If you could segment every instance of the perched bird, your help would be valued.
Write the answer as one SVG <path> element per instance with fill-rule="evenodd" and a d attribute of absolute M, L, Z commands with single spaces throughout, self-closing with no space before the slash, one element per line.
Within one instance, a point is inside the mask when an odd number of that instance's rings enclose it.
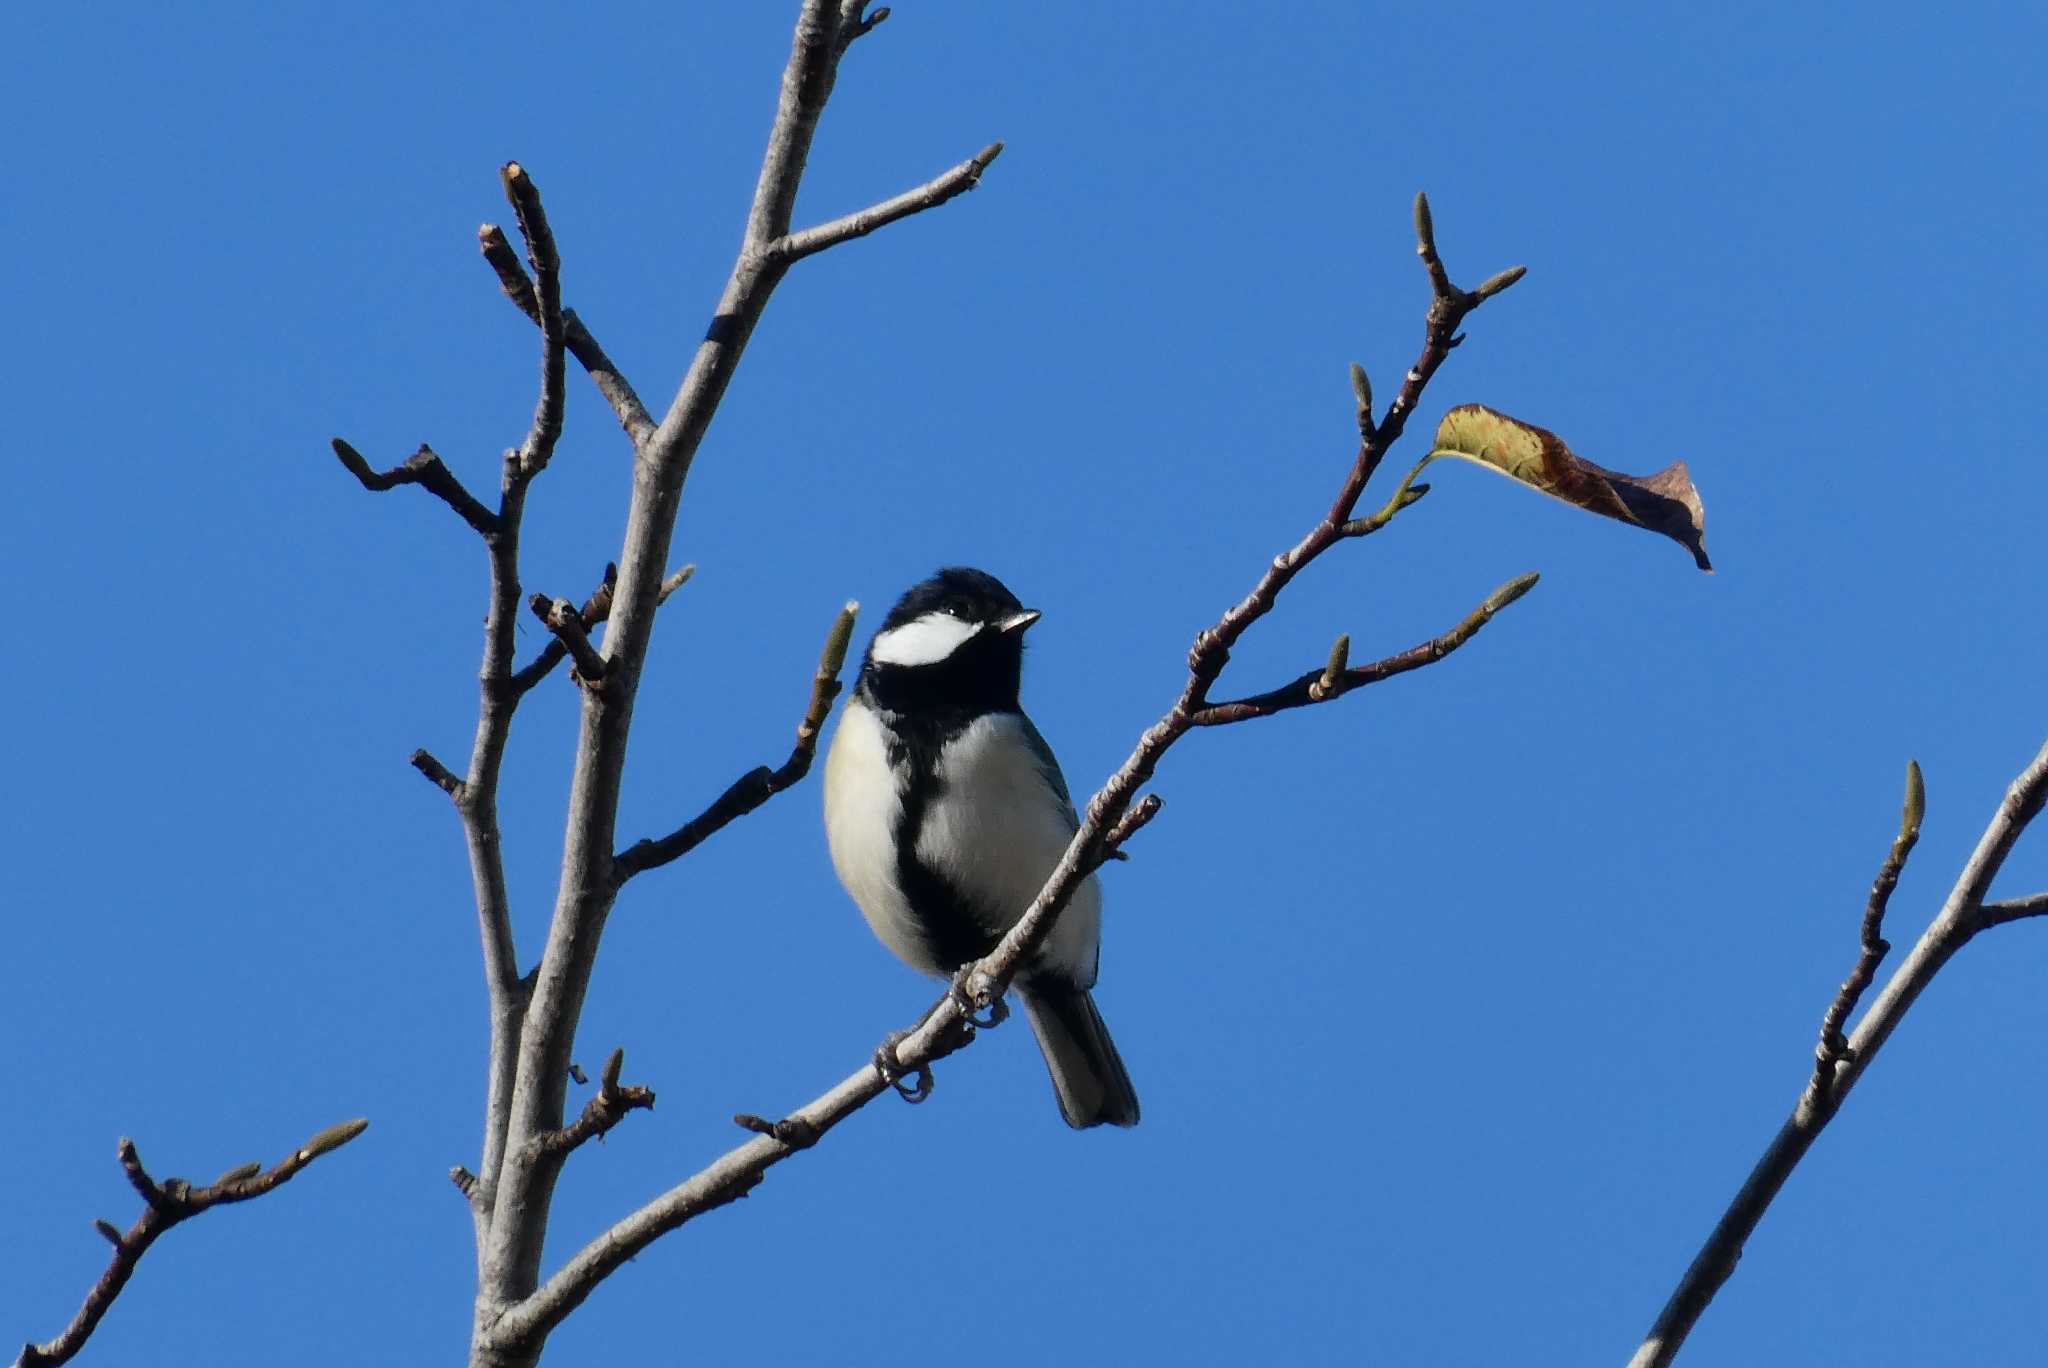
<path fill-rule="evenodd" d="M 911 967 L 944 977 L 988 953 L 1035 899 L 1079 826 L 1064 779 L 1048 745 L 1020 708 L 1023 632 L 1040 618 L 995 578 L 977 569 L 947 568 L 907 591 L 873 638 L 831 744 L 824 779 L 824 820 L 835 870 L 879 939 Z M 1136 1124 L 1140 1109 L 1131 1081 L 1089 993 L 1097 978 L 1101 893 L 1091 874 L 1013 984 L 1048 1066 L 1063 1117 L 1073 1127 Z"/>

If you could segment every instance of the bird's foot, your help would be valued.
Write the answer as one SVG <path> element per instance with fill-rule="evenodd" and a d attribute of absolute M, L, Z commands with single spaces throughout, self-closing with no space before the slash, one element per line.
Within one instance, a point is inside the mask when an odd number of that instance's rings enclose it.
<path fill-rule="evenodd" d="M 1008 1019 L 1011 1011 L 1003 998 L 999 996 L 984 1004 L 971 985 L 976 975 L 976 965 L 971 962 L 954 973 L 949 986 L 948 995 L 959 1010 L 966 1024 L 977 1029 L 992 1029 Z M 986 1016 L 977 1015 L 986 1007 Z"/>
<path fill-rule="evenodd" d="M 897 1057 L 898 1046 L 915 1032 L 906 1030 L 891 1033 L 876 1050 L 873 1060 L 874 1067 L 886 1083 L 908 1102 L 914 1104 L 923 1102 L 930 1096 L 933 1086 L 932 1072 L 926 1064 L 906 1070 Z"/>

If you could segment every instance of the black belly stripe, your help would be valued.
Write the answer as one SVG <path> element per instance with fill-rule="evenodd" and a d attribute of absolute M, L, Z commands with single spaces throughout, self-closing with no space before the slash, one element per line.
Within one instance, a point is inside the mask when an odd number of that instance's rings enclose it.
<path fill-rule="evenodd" d="M 885 728 L 890 766 L 905 767 L 914 778 L 904 796 L 894 833 L 897 855 L 897 880 L 930 961 L 950 971 L 990 953 L 1001 938 L 992 927 L 1000 923 L 916 855 L 917 841 L 931 804 L 944 796 L 945 784 L 938 772 L 938 755 L 945 741 L 966 728 L 978 715 L 935 708 L 909 725 L 909 719 L 898 717 L 895 726 Z"/>

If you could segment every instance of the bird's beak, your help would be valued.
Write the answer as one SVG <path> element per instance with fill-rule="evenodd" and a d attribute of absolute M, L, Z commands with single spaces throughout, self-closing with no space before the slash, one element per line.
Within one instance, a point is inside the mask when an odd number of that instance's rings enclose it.
<path fill-rule="evenodd" d="M 998 633 L 1005 636 L 1020 633 L 1039 620 L 1042 615 L 1039 610 L 1025 610 L 1000 621 L 997 625 Z"/>

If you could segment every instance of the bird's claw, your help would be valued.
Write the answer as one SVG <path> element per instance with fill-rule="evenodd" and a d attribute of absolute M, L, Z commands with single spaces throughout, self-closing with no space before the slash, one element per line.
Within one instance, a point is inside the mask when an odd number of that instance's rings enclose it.
<path fill-rule="evenodd" d="M 1010 1011 L 1005 999 L 998 997 L 986 1004 L 986 1017 L 977 1015 L 984 1007 L 969 985 L 975 974 L 976 965 L 970 963 L 957 971 L 950 981 L 948 995 L 960 1012 L 965 1024 L 976 1029 L 992 1029 L 1008 1019 Z"/>
<path fill-rule="evenodd" d="M 931 1094 L 933 1087 L 933 1078 L 929 1065 L 919 1065 L 907 1071 L 897 1059 L 897 1047 L 914 1032 L 905 1030 L 891 1033 L 876 1050 L 873 1060 L 874 1067 L 885 1082 L 907 1102 L 915 1104 L 925 1101 Z"/>

